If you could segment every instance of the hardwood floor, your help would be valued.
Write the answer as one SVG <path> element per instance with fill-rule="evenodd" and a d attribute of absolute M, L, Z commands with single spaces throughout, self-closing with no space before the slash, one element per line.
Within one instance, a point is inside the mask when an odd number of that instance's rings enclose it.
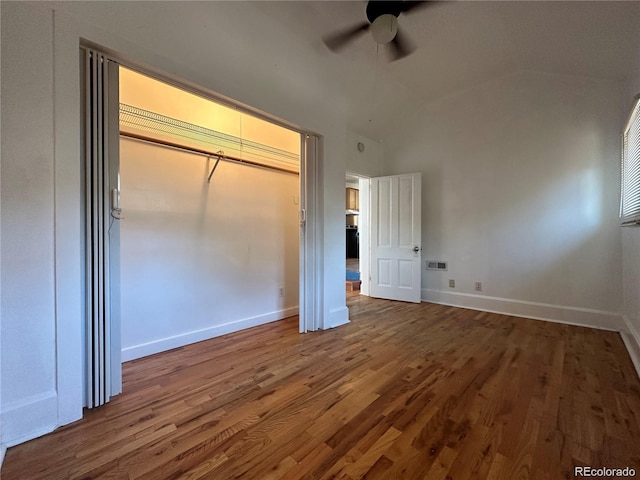
<path fill-rule="evenodd" d="M 84 419 L 39 439 L 8 449 L 2 473 L 2 480 L 92 478 L 129 479 L 377 479 L 549 479 L 574 478 L 573 466 L 633 467 L 640 476 L 640 382 L 618 334 L 431 304 L 409 304 L 371 299 L 350 293 L 351 324 L 332 330 L 299 336 L 296 317 L 124 364 L 124 393 L 102 408 L 87 412 Z"/>

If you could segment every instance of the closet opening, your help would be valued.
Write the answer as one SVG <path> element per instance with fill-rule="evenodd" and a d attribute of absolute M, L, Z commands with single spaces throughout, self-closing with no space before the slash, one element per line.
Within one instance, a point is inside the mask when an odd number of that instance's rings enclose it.
<path fill-rule="evenodd" d="M 121 66 L 119 82 L 120 156 L 120 196 L 117 200 L 122 218 L 120 222 L 120 279 L 122 362 L 257 325 L 298 315 L 300 306 L 302 224 L 301 172 L 307 138 L 299 132 L 267 121 L 230 105 L 223 104 Z"/>
<path fill-rule="evenodd" d="M 323 137 L 171 75 L 135 65 L 113 53 L 106 54 L 88 46 L 80 46 L 82 124 L 81 129 L 83 193 L 84 321 L 82 325 L 83 347 L 84 407 L 97 408 L 122 391 L 122 362 L 297 315 L 300 334 L 323 328 L 323 263 L 321 241 L 323 234 L 321 207 Z"/>

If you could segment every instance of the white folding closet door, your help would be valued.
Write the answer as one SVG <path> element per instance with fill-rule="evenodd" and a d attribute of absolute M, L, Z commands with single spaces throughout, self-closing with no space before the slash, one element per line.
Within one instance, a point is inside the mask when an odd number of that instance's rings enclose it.
<path fill-rule="evenodd" d="M 118 72 L 118 65 L 103 54 L 85 48 L 82 52 L 83 80 L 85 197 L 86 315 L 86 393 L 85 404 L 90 408 L 102 405 L 108 402 L 111 396 L 121 392 L 119 269 L 119 181 Z"/>
<path fill-rule="evenodd" d="M 319 138 L 315 135 L 302 133 L 301 138 L 300 182 L 300 212 L 299 277 L 299 329 L 300 333 L 315 331 L 322 327 L 320 323 L 321 313 L 321 287 L 319 276 L 321 269 L 319 263 L 322 257 L 319 250 L 321 248 L 317 223 L 318 193 L 316 183 L 318 176 Z"/>

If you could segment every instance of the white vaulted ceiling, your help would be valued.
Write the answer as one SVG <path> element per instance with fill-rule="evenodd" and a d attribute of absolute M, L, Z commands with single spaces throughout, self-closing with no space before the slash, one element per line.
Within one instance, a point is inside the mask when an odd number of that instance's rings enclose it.
<path fill-rule="evenodd" d="M 413 40 L 418 47 L 412 55 L 390 64 L 382 53 L 376 59 L 376 45 L 367 34 L 337 54 L 330 53 L 321 57 L 335 75 L 344 80 L 343 88 L 349 105 L 348 114 L 351 127 L 375 138 L 381 138 L 399 119 L 426 103 L 500 76 L 523 70 L 531 70 L 558 74 L 584 76 L 623 81 L 628 74 L 637 70 L 640 64 L 640 2 L 611 2 L 607 1 L 567 2 L 472 1 L 468 2 L 440 2 L 433 6 L 399 18 L 400 29 Z M 363 19 L 366 2 L 304 2 L 295 6 L 270 3 L 262 7 L 274 13 L 278 9 L 296 11 L 287 17 L 282 12 L 282 23 L 310 42 L 317 42 L 322 34 Z"/>
<path fill-rule="evenodd" d="M 172 36 L 176 46 L 165 54 L 194 62 L 218 62 L 221 68 L 237 70 L 239 82 L 254 83 L 267 94 L 270 88 L 281 88 L 302 99 L 307 94 L 324 96 L 338 108 L 346 109 L 347 128 L 375 139 L 383 139 L 400 120 L 430 102 L 501 76 L 524 70 L 622 81 L 640 68 L 640 2 L 588 1 L 554 1 L 442 2 L 399 18 L 399 28 L 417 45 L 417 50 L 406 58 L 389 63 L 367 33 L 336 55 L 322 44 L 321 36 L 365 20 L 366 1 L 315 1 L 259 2 L 55 2 L 55 8 L 107 28 L 110 21 L 129 26 L 129 40 L 142 44 L 153 40 L 153 36 Z"/>

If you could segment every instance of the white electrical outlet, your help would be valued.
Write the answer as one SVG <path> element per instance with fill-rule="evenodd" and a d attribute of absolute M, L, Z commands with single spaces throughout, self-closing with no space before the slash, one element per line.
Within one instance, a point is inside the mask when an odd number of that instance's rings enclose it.
<path fill-rule="evenodd" d="M 482 286 L 481 282 L 475 282 L 475 291 L 482 291 Z"/>
<path fill-rule="evenodd" d="M 280 297 L 284 297 L 285 295 L 285 290 L 283 286 L 280 286 L 279 289 L 279 293 Z"/>
<path fill-rule="evenodd" d="M 451 288 L 455 288 L 455 281 L 454 279 L 450 279 L 449 282 L 449 287 Z"/>

